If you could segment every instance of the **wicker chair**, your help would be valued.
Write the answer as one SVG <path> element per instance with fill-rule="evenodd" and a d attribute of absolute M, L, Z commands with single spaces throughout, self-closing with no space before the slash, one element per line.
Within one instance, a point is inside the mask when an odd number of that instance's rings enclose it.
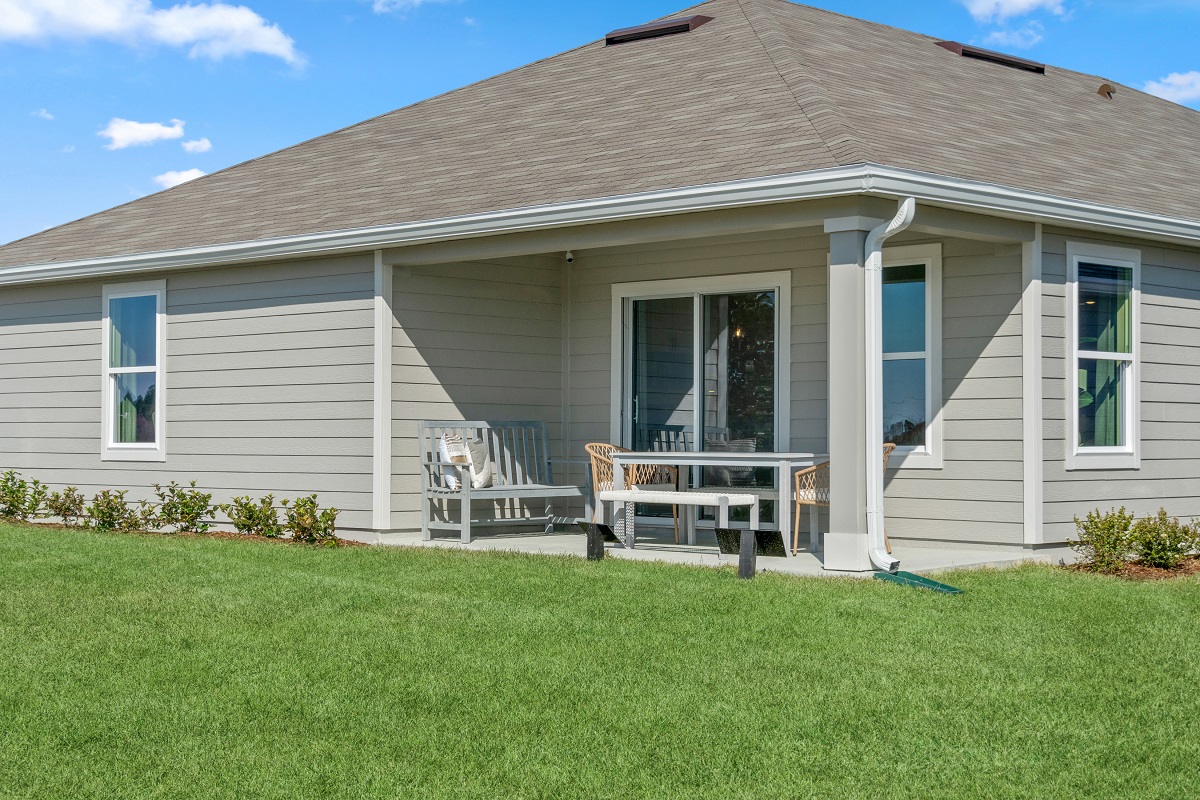
<path fill-rule="evenodd" d="M 830 462 L 827 461 L 799 471 L 795 475 L 795 509 L 793 527 L 793 555 L 798 551 L 801 510 L 802 506 L 809 505 L 813 516 L 813 532 L 815 536 L 815 520 L 816 506 L 829 507 L 830 475 Z M 886 470 L 890 456 L 895 449 L 896 444 L 888 443 L 883 445 L 883 468 Z M 887 551 L 891 552 L 890 542 Z"/>
<path fill-rule="evenodd" d="M 606 443 L 588 443 L 585 448 L 591 460 L 594 490 L 597 494 L 602 491 L 607 491 L 613 489 L 613 463 L 612 456 L 614 452 L 632 452 L 625 448 Z M 625 486 L 668 485 L 673 488 L 678 485 L 678 468 L 673 466 L 633 464 L 626 467 Z M 675 542 L 679 542 L 678 506 L 673 506 Z M 601 503 L 596 499 L 593 522 L 597 521 L 601 508 Z"/>

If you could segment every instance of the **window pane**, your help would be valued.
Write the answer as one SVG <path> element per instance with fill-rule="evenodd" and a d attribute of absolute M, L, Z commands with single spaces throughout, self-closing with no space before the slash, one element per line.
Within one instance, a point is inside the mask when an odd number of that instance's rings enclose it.
<path fill-rule="evenodd" d="M 156 295 L 112 299 L 109 306 L 110 324 L 110 366 L 114 368 L 156 366 L 157 358 L 156 315 Z"/>
<path fill-rule="evenodd" d="M 1078 278 L 1078 350 L 1110 352 L 1127 354 L 1132 352 L 1132 268 L 1101 265 L 1080 264 Z"/>
<path fill-rule="evenodd" d="M 1094 359 L 1079 359 L 1079 402 L 1078 423 L 1080 447 L 1122 447 L 1126 445 L 1124 398 L 1123 388 L 1126 364 L 1122 362 Z"/>
<path fill-rule="evenodd" d="M 922 265 L 887 267 L 883 272 L 882 303 L 883 353 L 924 352 L 926 345 L 926 296 L 925 267 Z"/>
<path fill-rule="evenodd" d="M 113 375 L 114 402 L 113 407 L 114 418 L 113 435 L 113 442 L 117 444 L 155 443 L 155 409 L 156 377 L 153 372 Z"/>
<path fill-rule="evenodd" d="M 883 415 L 884 442 L 903 447 L 923 447 L 926 443 L 926 432 L 927 414 L 925 360 L 921 359 L 883 361 Z"/>
<path fill-rule="evenodd" d="M 633 304 L 633 338 L 632 391 L 633 449 L 638 450 L 692 450 L 695 400 L 694 381 L 694 312 L 693 297 L 636 300 Z"/>

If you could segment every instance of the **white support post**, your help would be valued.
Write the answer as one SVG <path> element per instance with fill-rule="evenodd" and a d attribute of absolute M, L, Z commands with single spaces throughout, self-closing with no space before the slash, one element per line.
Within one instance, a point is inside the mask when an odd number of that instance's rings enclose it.
<path fill-rule="evenodd" d="M 372 525 L 378 532 L 391 529 L 392 457 L 392 349 L 394 316 L 392 306 L 393 266 L 384 263 L 382 251 L 376 250 L 374 256 L 374 372 L 373 487 Z"/>
<path fill-rule="evenodd" d="M 823 565 L 825 569 L 844 571 L 871 571 L 866 513 L 867 497 L 866 432 L 864 426 L 866 396 L 865 285 L 865 245 L 868 231 L 882 221 L 852 217 L 826 220 L 830 251 L 828 301 L 828 446 L 830 457 L 830 497 L 829 530 L 825 537 Z"/>

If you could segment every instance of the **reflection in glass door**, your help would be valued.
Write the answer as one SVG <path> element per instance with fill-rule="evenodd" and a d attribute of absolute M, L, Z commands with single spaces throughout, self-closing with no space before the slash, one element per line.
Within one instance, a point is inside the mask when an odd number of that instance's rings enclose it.
<path fill-rule="evenodd" d="M 692 296 L 633 301 L 631 387 L 632 449 L 644 451 L 693 450 L 694 420 L 696 405 L 694 379 L 694 305 Z"/>
<path fill-rule="evenodd" d="M 777 360 L 777 293 L 773 290 L 752 291 L 632 300 L 627 308 L 630 347 L 627 352 L 626 445 L 638 450 L 694 450 L 740 452 L 770 452 L 776 450 Z M 694 477 L 695 485 L 768 489 L 774 487 L 775 473 L 769 468 L 713 467 Z M 763 521 L 774 520 L 773 503 L 763 503 Z"/>

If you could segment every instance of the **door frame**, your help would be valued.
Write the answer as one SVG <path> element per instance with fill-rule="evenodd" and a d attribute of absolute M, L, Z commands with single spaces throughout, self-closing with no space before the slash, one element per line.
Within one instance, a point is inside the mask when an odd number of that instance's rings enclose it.
<path fill-rule="evenodd" d="M 632 317 L 632 303 L 637 300 L 692 296 L 694 305 L 693 332 L 693 386 L 703 387 L 703 360 L 698 355 L 703 352 L 702 299 L 704 295 L 764 291 L 776 291 L 775 348 L 775 447 L 778 452 L 790 452 L 791 392 L 791 344 L 792 332 L 791 271 L 766 272 L 612 284 L 610 404 L 610 442 L 621 443 L 630 440 L 632 419 L 625 413 L 630 392 L 626 367 L 632 360 L 633 337 L 626 334 L 626 321 Z M 694 416 L 696 448 L 700 447 L 702 426 L 700 417 L 703 404 L 697 401 Z"/>

